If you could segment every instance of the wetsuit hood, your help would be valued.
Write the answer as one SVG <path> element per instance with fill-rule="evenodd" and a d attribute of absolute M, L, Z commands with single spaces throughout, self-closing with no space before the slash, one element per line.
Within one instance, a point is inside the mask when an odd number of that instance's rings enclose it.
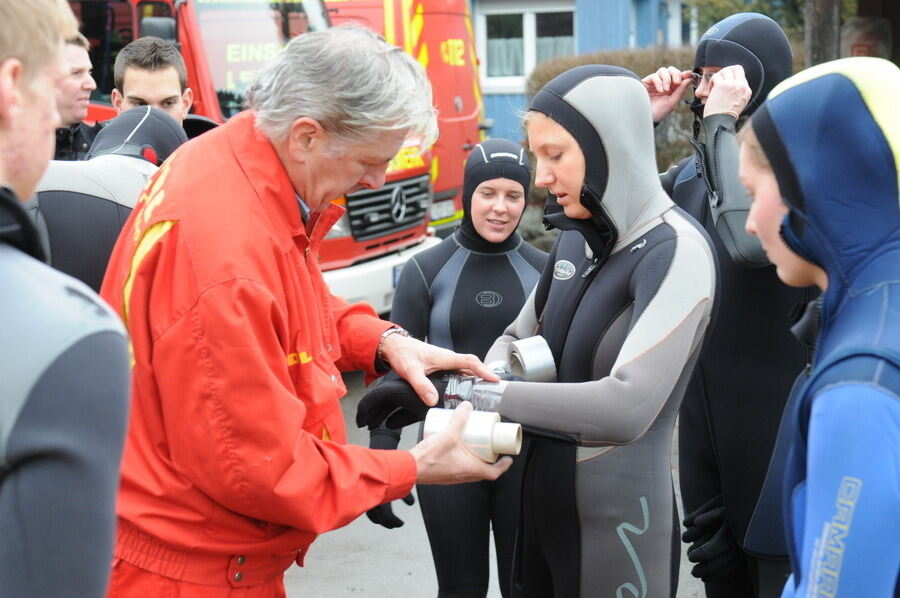
<path fill-rule="evenodd" d="M 769 17 L 758 13 L 738 13 L 716 23 L 705 32 L 698 42 L 694 62 L 694 71 L 700 73 L 701 68 L 707 66 L 729 66 L 738 64 L 742 66 L 752 93 L 751 97 L 742 115 L 751 115 L 765 100 L 771 90 L 792 73 L 792 50 L 788 39 L 781 27 Z M 702 118 L 703 105 L 696 99 L 691 106 L 695 114 Z"/>
<path fill-rule="evenodd" d="M 127 111 L 114 118 L 97 135 L 87 155 L 87 159 L 106 154 L 126 155 L 146 160 L 156 165 L 161 164 L 183 143 L 188 139 L 184 130 L 176 120 L 160 109 L 148 106 L 141 106 Z"/>
<path fill-rule="evenodd" d="M 522 241 L 515 231 L 501 243 L 493 243 L 486 240 L 476 231 L 471 216 L 471 202 L 475 189 L 482 183 L 489 180 L 500 178 L 512 180 L 521 184 L 523 188 L 523 202 L 528 193 L 531 177 L 531 166 L 529 158 L 522 146 L 506 139 L 489 139 L 478 144 L 469 155 L 465 165 L 463 191 L 463 216 L 458 233 L 458 239 L 467 249 L 488 253 L 504 252 L 514 249 Z"/>
<path fill-rule="evenodd" d="M 602 65 L 586 65 L 573 68 L 550 81 L 534 96 L 529 109 L 546 115 L 564 128 L 575 138 L 585 158 L 585 176 L 580 201 L 591 213 L 590 220 L 574 220 L 565 216 L 551 195 L 544 219 L 551 225 L 564 230 L 578 230 L 585 237 L 595 256 L 603 260 L 670 207 L 672 203 L 661 186 L 656 165 L 653 126 L 648 94 L 637 75 L 624 68 Z"/>
<path fill-rule="evenodd" d="M 772 91 L 770 98 L 752 118 L 753 128 L 774 171 L 782 197 L 790 209 L 781 227 L 782 236 L 789 247 L 803 258 L 823 268 L 829 277 L 825 308 L 847 292 L 859 291 L 891 276 L 900 277 L 900 130 L 900 115 L 895 100 L 900 96 L 900 69 L 888 61 L 876 58 L 858 57 L 839 60 L 812 67 L 783 82 Z"/>

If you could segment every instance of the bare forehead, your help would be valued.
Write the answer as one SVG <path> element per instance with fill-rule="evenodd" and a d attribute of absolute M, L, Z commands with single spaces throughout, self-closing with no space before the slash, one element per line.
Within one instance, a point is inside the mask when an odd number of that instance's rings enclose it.
<path fill-rule="evenodd" d="M 491 179 L 481 182 L 476 188 L 476 190 L 487 190 L 522 191 L 523 189 L 521 183 L 507 178 L 499 177 L 500 178 Z"/>
<path fill-rule="evenodd" d="M 150 93 L 154 95 L 181 95 L 181 88 L 178 74 L 175 68 L 171 66 L 161 69 L 149 70 L 129 66 L 125 70 L 123 80 L 123 93 L 127 94 L 134 93 Z"/>
<path fill-rule="evenodd" d="M 561 125 L 551 118 L 543 114 L 534 112 L 530 114 L 525 123 L 530 148 L 534 151 L 546 146 L 560 146 L 572 143 L 574 139 L 570 133 Z"/>

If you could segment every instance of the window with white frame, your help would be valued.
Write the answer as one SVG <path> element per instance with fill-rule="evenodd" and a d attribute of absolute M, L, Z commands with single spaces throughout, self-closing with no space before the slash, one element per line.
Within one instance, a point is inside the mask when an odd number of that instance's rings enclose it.
<path fill-rule="evenodd" d="M 481 65 L 482 88 L 488 93 L 524 93 L 525 79 L 537 64 L 550 59 L 575 53 L 574 20 L 574 1 L 560 0 L 526 1 L 513 2 L 493 0 L 477 3 L 476 33 Z"/>

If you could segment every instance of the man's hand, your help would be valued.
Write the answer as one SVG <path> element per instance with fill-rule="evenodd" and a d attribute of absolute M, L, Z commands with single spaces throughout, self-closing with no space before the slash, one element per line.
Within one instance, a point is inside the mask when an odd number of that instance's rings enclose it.
<path fill-rule="evenodd" d="M 739 65 L 734 65 L 723 68 L 714 74 L 710 80 L 710 88 L 709 95 L 706 101 L 704 111 L 704 118 L 716 114 L 730 114 L 738 118 L 745 108 L 750 100 L 752 92 L 747 81 L 743 67 Z"/>
<path fill-rule="evenodd" d="M 476 457 L 465 448 L 462 437 L 465 425 L 472 410 L 471 403 L 462 403 L 456 409 L 448 425 L 442 431 L 430 436 L 415 446 L 410 451 L 416 462 L 417 468 L 417 484 L 440 484 L 445 485 L 484 480 L 495 480 L 511 466 L 513 460 L 509 457 L 503 457 L 493 464 L 488 464 Z"/>
<path fill-rule="evenodd" d="M 370 441 L 369 448 L 385 450 L 396 450 L 399 443 L 400 437 L 400 432 L 386 427 L 379 427 L 370 431 Z M 367 517 L 374 523 L 381 525 L 388 529 L 393 529 L 404 525 L 404 522 L 394 514 L 391 503 L 389 502 L 374 507 L 366 512 Z M 411 492 L 407 496 L 402 499 L 404 503 L 411 506 L 416 502 Z"/>
<path fill-rule="evenodd" d="M 659 68 L 656 72 L 645 77 L 642 82 L 646 87 L 650 97 L 652 117 L 654 123 L 659 123 L 675 109 L 691 82 L 692 71 L 683 71 L 673 66 Z"/>
<path fill-rule="evenodd" d="M 416 422 L 424 420 L 430 406 L 425 404 L 409 383 L 392 371 L 371 387 L 357 404 L 356 422 L 358 427 L 368 427 L 371 431 L 383 426 L 397 430 Z M 439 372 L 425 379 L 441 397 L 446 387 L 446 372 Z"/>
<path fill-rule="evenodd" d="M 393 371 L 408 382 L 415 392 L 427 406 L 435 406 L 439 396 L 437 390 L 427 376 L 434 372 L 444 370 L 455 370 L 465 374 L 477 376 L 491 382 L 499 381 L 498 375 L 487 369 L 476 356 L 459 354 L 449 350 L 428 344 L 411 337 L 406 337 L 399 334 L 393 334 L 386 337 L 382 346 L 382 356 L 390 364 Z"/>

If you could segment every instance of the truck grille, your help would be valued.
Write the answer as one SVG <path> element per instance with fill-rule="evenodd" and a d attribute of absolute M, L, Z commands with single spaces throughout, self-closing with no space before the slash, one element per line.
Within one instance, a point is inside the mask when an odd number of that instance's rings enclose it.
<path fill-rule="evenodd" d="M 430 198 L 429 175 L 423 175 L 418 177 L 386 183 L 382 188 L 375 190 L 365 189 L 346 195 L 347 213 L 350 220 L 351 233 L 356 241 L 363 241 L 394 233 L 418 226 L 423 222 L 427 214 Z"/>

